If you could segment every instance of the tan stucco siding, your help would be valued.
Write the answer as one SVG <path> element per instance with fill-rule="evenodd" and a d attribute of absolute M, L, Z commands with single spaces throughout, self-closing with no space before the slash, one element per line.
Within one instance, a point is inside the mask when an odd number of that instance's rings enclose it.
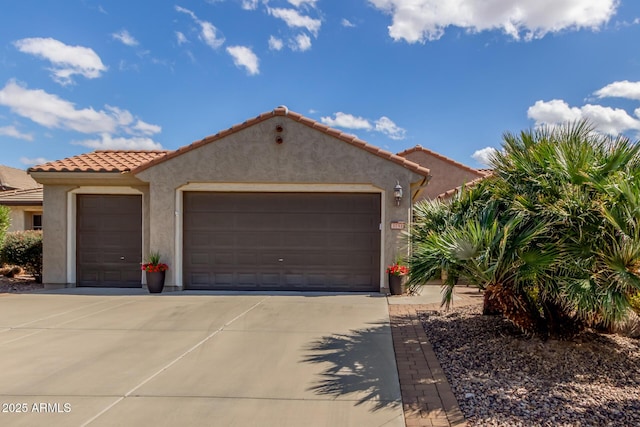
<path fill-rule="evenodd" d="M 46 284 L 63 285 L 67 283 L 67 200 L 67 192 L 76 187 L 70 185 L 64 186 L 60 185 L 52 186 L 44 185 L 43 204 L 46 208 L 43 212 L 43 282 Z"/>
<path fill-rule="evenodd" d="M 335 184 L 347 187 L 352 184 L 369 185 L 377 191 L 384 191 L 383 201 L 385 216 L 382 226 L 384 255 L 383 267 L 392 262 L 400 249 L 401 231 L 391 230 L 389 223 L 394 220 L 408 222 L 411 206 L 410 187 L 412 183 L 420 182 L 425 178 L 392 162 L 285 117 L 275 117 L 185 153 L 138 173 L 137 177 L 149 183 L 150 191 L 150 249 L 159 251 L 166 256 L 170 264 L 176 260 L 176 234 L 181 232 L 179 228 L 179 188 L 189 183 L 218 183 L 301 184 L 300 191 L 305 191 L 304 184 Z M 397 180 L 402 185 L 405 195 L 399 208 L 394 204 L 393 189 Z M 167 285 L 176 285 L 176 269 L 172 269 L 167 277 Z M 282 133 L 276 135 L 275 128 L 278 123 L 285 127 Z M 283 144 L 277 144 L 275 140 L 277 135 L 283 138 Z"/>
<path fill-rule="evenodd" d="M 35 214 L 42 214 L 42 206 L 8 206 L 10 210 L 10 224 L 8 230 L 10 232 L 18 231 L 29 230 L 33 228 L 32 216 Z"/>
<path fill-rule="evenodd" d="M 419 164 L 430 169 L 431 179 L 428 186 L 422 191 L 419 199 L 433 199 L 443 193 L 483 176 L 480 172 L 475 172 L 462 168 L 443 159 L 429 154 L 423 151 L 414 151 L 404 156 L 406 159 Z"/>

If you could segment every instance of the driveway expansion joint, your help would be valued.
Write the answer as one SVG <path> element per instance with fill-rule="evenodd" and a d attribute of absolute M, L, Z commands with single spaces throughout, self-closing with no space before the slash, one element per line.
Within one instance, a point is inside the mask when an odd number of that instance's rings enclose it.
<path fill-rule="evenodd" d="M 134 387 L 87 421 L 80 427 L 84 427 L 90 424 L 128 397 L 131 397 L 135 391 L 168 369 L 189 354 L 201 346 L 214 336 L 221 332 L 227 327 L 259 306 L 270 297 L 268 295 L 266 298 L 262 299 L 258 302 L 226 323 L 191 347 L 180 355 Z"/>

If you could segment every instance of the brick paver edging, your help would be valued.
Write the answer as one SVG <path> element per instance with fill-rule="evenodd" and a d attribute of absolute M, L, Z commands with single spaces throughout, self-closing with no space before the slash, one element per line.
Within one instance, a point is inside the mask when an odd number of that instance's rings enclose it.
<path fill-rule="evenodd" d="M 422 324 L 417 313 L 429 310 L 440 310 L 439 304 L 413 305 L 397 305 L 389 304 L 390 321 L 398 371 L 406 426 L 410 427 L 453 426 L 457 427 L 468 426 L 466 422 L 444 373 L 428 340 Z M 459 306 L 477 303 L 478 299 L 475 295 L 460 295 L 458 301 L 454 306 Z"/>

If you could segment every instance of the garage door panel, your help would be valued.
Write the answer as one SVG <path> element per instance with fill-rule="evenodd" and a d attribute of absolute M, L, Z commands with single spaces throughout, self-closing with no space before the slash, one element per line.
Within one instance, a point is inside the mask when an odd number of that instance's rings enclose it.
<path fill-rule="evenodd" d="M 303 235 L 283 235 L 282 240 L 283 247 L 288 248 L 326 247 L 328 243 L 328 234 L 319 232 L 310 232 Z"/>
<path fill-rule="evenodd" d="M 196 289 L 254 289 L 341 290 L 379 291 L 380 253 L 380 194 L 278 193 L 220 193 L 184 192 L 184 287 Z M 208 265 L 202 264 L 206 257 Z M 190 212 L 191 207 L 198 211 Z"/>
<path fill-rule="evenodd" d="M 84 195 L 77 195 L 76 238 L 76 277 L 78 286 L 141 287 L 141 272 L 140 268 L 142 249 L 142 196 L 116 195 Z"/>
<path fill-rule="evenodd" d="M 281 241 L 282 232 L 269 232 L 257 230 L 249 233 L 238 234 L 235 236 L 234 243 L 237 246 L 246 246 L 256 248 L 277 248 L 282 246 Z"/>

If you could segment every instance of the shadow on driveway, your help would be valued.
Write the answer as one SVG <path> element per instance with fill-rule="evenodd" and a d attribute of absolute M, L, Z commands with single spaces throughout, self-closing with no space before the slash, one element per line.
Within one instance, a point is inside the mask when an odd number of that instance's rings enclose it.
<path fill-rule="evenodd" d="M 373 412 L 385 408 L 393 408 L 399 406 L 401 402 L 395 359 L 390 338 L 389 324 L 379 323 L 365 329 L 354 330 L 347 334 L 343 334 L 326 336 L 314 342 L 305 350 L 307 354 L 302 361 L 306 363 L 320 363 L 329 365 L 321 375 L 321 379 L 314 385 L 308 389 L 319 395 L 331 396 L 337 398 L 354 393 L 358 396 L 356 406 L 368 402 L 375 402 Z"/>

